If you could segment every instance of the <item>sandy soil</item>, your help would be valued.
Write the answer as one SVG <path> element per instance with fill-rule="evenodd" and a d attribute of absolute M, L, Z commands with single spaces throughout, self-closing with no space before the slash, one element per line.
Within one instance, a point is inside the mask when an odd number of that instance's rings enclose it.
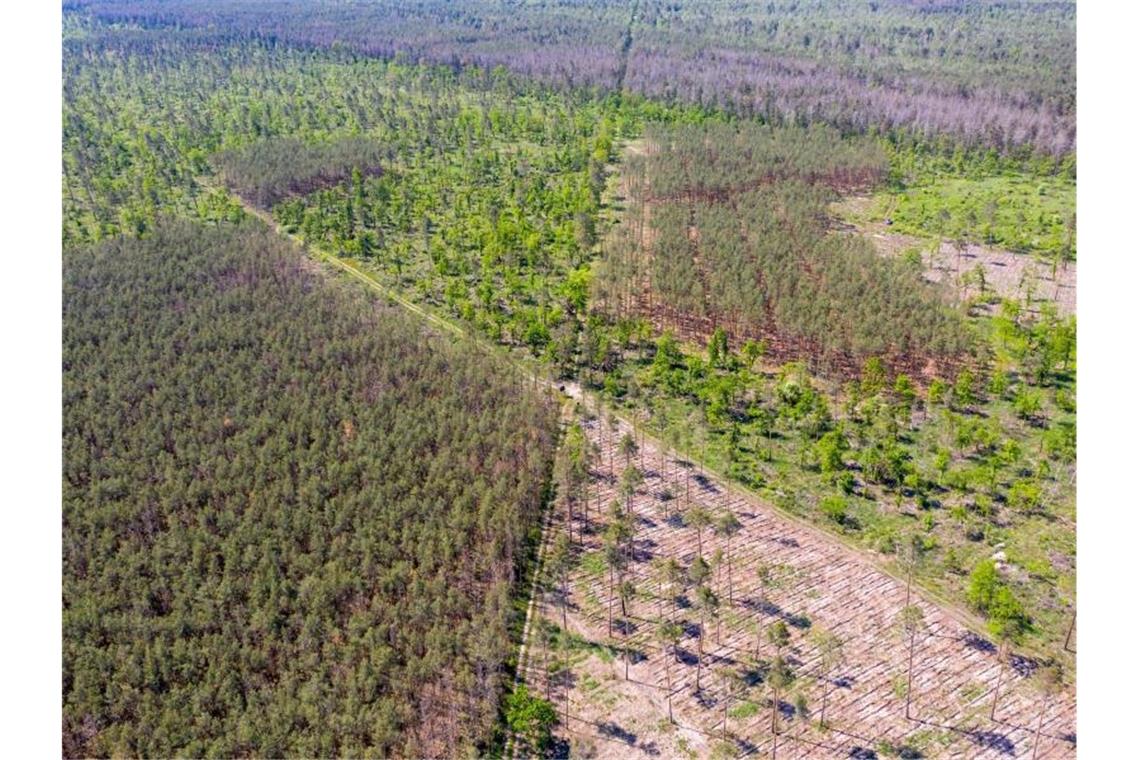
<path fill-rule="evenodd" d="M 558 731 L 577 757 L 707 757 L 722 743 L 724 706 L 753 714 L 728 718 L 727 733 L 732 756 L 771 756 L 771 704 L 761 683 L 729 699 L 719 673 L 726 667 L 743 673 L 774 656 L 771 645 L 764 641 L 757 661 L 755 627 L 784 618 L 793 636 L 786 652 L 809 704 L 809 719 L 792 718 L 791 697 L 782 703 L 776 755 L 781 758 L 870 757 L 880 742 L 916 747 L 927 758 L 1029 758 L 1039 717 L 1044 716 L 1038 758 L 1066 758 L 1075 756 L 1075 697 L 1071 690 L 1042 703 L 1029 682 L 1034 663 L 1015 656 L 1001 660 L 995 647 L 969 630 L 957 615 L 915 595 L 911 599 L 923 609 L 928 631 L 916 641 L 911 720 L 903 716 L 908 651 L 892 621 L 907 599 L 905 584 L 877 568 L 869 559 L 812 528 L 797 523 L 678 460 L 647 442 L 634 460 L 646 477 L 632 504 L 638 522 L 635 557 L 628 571 L 639 592 L 624 619 L 614 602 L 615 634 L 607 635 L 608 577 L 579 569 L 570 584 L 568 627 L 581 637 L 566 676 L 548 677 L 558 652 L 532 645 L 526 680 L 569 715 Z M 670 513 L 660 496 L 667 486 L 676 496 L 672 509 L 683 510 L 688 500 L 717 514 L 730 509 L 744 526 L 731 545 L 733 592 L 729 602 L 727 563 L 715 570 L 709 585 L 721 599 L 720 631 L 713 622 L 706 629 L 700 691 L 696 688 L 698 613 L 677 605 L 667 587 L 662 592 L 651 564 L 654 558 L 673 557 L 686 568 L 696 556 L 697 534 Z M 617 496 L 615 475 L 626 465 L 615 444 L 628 429 L 624 425 L 615 433 L 602 421 L 591 421 L 586 430 L 600 450 L 589 490 L 589 516 L 575 515 L 574 536 L 586 532 L 579 553 L 592 554 L 601 550 L 602 513 Z M 823 628 L 845 640 L 846 663 L 825 678 L 809 631 Z M 791 579 L 762 605 L 755 568 L 761 563 L 785 565 Z M 654 637 L 661 619 L 670 618 L 687 629 L 679 645 L 680 663 Z M 551 625 L 561 627 L 563 607 L 553 591 L 541 600 L 538 613 Z M 702 538 L 705 558 L 729 548 L 707 528 Z M 602 657 L 600 647 L 632 652 L 627 681 L 623 656 Z M 1001 696 L 995 721 L 989 719 L 991 699 L 1001 678 Z M 817 726 L 824 688 L 828 690 L 826 730 Z M 551 530 L 566 530 L 563 505 Z M 670 693 L 675 724 L 667 720 Z"/>
<path fill-rule="evenodd" d="M 979 288 L 971 276 L 978 265 L 984 268 L 987 292 L 1024 302 L 1028 291 L 1031 308 L 1051 300 L 1056 304 L 1058 313 L 1065 315 L 1076 313 L 1076 265 L 1069 263 L 1058 266 L 1054 275 L 1052 263 L 1040 260 L 1031 255 L 1015 253 L 1002 249 L 970 243 L 961 248 L 949 241 L 942 241 L 935 252 L 931 241 L 893 231 L 882 219 L 858 224 L 839 223 L 839 229 L 845 232 L 865 235 L 884 256 L 899 256 L 908 249 L 917 248 L 922 251 L 926 278 L 932 282 L 946 282 L 956 288 L 961 297 L 968 298 L 979 294 Z M 834 207 L 842 217 L 868 218 L 871 201 L 869 196 L 848 197 Z M 968 284 L 961 286 L 963 274 Z"/>

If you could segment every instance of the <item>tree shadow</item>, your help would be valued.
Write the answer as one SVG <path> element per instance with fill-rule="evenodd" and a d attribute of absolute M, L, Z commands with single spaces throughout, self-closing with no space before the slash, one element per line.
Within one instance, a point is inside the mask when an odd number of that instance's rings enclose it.
<path fill-rule="evenodd" d="M 639 750 L 640 750 L 645 754 L 649 756 L 656 757 L 661 755 L 661 751 L 656 742 L 654 741 L 650 741 L 646 742 L 642 742 L 637 745 Z"/>
<path fill-rule="evenodd" d="M 597 725 L 597 732 L 605 738 L 617 740 L 632 746 L 637 742 L 637 735 L 625 729 L 613 721 L 608 721 Z"/>
<path fill-rule="evenodd" d="M 806 630 L 811 628 L 812 624 L 810 619 L 806 615 L 800 614 L 793 615 L 784 613 L 781 616 L 786 622 L 789 625 L 800 630 Z"/>
<path fill-rule="evenodd" d="M 991 731 L 972 731 L 967 734 L 970 738 L 977 746 L 995 751 L 1005 755 L 1013 755 L 1015 752 L 1015 745 L 1006 735 Z"/>
<path fill-rule="evenodd" d="M 557 737 L 553 737 L 546 753 L 546 757 L 552 758 L 555 760 L 570 760 L 571 756 L 571 745 L 568 739 Z"/>
<path fill-rule="evenodd" d="M 1012 654 L 1009 659 L 1009 663 L 1012 670 L 1020 677 L 1025 678 L 1030 677 L 1037 671 L 1039 664 L 1037 661 L 1031 658 L 1016 654 Z"/>
<path fill-rule="evenodd" d="M 831 682 L 836 688 L 850 690 L 854 687 L 855 680 L 852 676 L 846 675 L 833 679 Z"/>
<path fill-rule="evenodd" d="M 677 659 L 682 664 L 688 666 L 694 666 L 697 664 L 698 660 L 697 656 L 693 653 L 686 649 L 678 647 L 677 650 Z"/>
<path fill-rule="evenodd" d="M 713 494 L 720 493 L 720 489 L 705 475 L 701 473 L 693 475 L 693 479 L 703 492 Z"/>
<path fill-rule="evenodd" d="M 964 645 L 974 650 L 986 653 L 994 653 L 998 650 L 994 644 L 971 631 L 967 631 L 962 635 L 961 640 Z"/>

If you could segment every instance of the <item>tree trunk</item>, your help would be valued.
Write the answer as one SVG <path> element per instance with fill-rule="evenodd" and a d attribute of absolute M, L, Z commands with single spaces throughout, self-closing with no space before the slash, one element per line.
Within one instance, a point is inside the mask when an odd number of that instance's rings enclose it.
<path fill-rule="evenodd" d="M 1047 702 L 1043 697 L 1038 719 L 1032 753 L 1032 760 L 1036 760 L 1045 710 Z"/>
<path fill-rule="evenodd" d="M 727 545 L 727 553 L 726 560 L 728 567 L 728 587 L 729 604 L 731 607 L 733 603 L 733 579 L 732 572 L 731 549 L 731 539 L 729 538 Z"/>
<path fill-rule="evenodd" d="M 1070 627 L 1067 634 L 1063 648 L 1067 651 L 1073 652 L 1069 647 L 1071 640 L 1072 634 L 1074 630 L 1075 626 L 1076 613 L 1075 610 L 1072 616 Z"/>
<path fill-rule="evenodd" d="M 771 758 L 775 758 L 776 754 L 777 735 L 777 720 L 779 700 L 778 692 L 773 691 L 772 703 L 772 716 L 771 725 L 772 741 Z"/>
<path fill-rule="evenodd" d="M 697 692 L 699 693 L 701 689 L 700 682 L 701 669 L 703 657 L 703 642 L 704 622 L 702 619 L 700 626 L 700 630 L 698 640 L 698 655 L 696 683 Z"/>
<path fill-rule="evenodd" d="M 820 717 L 820 724 L 821 726 L 825 725 L 825 721 L 827 700 L 829 694 L 831 682 L 830 675 L 830 670 L 824 682 L 824 690 L 822 698 Z"/>
<path fill-rule="evenodd" d="M 990 719 L 995 720 L 997 706 L 1000 695 L 1000 691 L 1005 670 L 1005 647 L 999 648 L 999 676 L 998 681 L 995 687 L 993 701 L 991 707 Z"/>
<path fill-rule="evenodd" d="M 613 597 L 613 569 L 611 565 L 609 576 L 609 603 L 607 607 L 608 615 L 608 636 L 612 639 L 612 627 Z"/>
<path fill-rule="evenodd" d="M 913 666 L 914 650 L 916 631 L 911 630 L 908 664 L 907 698 L 906 700 L 905 717 L 910 720 L 911 692 L 913 673 Z"/>
<path fill-rule="evenodd" d="M 564 571 L 562 578 L 562 607 L 563 629 L 568 631 L 567 618 L 568 594 L 568 587 L 567 576 Z"/>

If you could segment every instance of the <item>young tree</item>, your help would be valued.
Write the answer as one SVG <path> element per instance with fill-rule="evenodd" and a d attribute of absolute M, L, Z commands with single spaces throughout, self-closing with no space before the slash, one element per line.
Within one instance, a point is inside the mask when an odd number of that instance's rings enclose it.
<path fill-rule="evenodd" d="M 786 566 L 781 565 L 761 564 L 757 569 L 757 575 L 760 586 L 759 610 L 757 614 L 756 631 L 757 635 L 755 656 L 759 659 L 764 630 L 763 623 L 766 610 L 770 603 L 772 591 L 782 588 L 786 583 L 790 575 Z"/>
<path fill-rule="evenodd" d="M 666 661 L 667 699 L 669 719 L 671 723 L 674 721 L 672 707 L 671 663 L 677 659 L 677 646 L 682 634 L 681 626 L 673 622 L 665 620 L 659 624 L 657 631 L 657 637 L 662 642 L 662 646 L 670 648 L 671 656 Z"/>
<path fill-rule="evenodd" d="M 820 725 L 825 726 L 827 700 L 832 682 L 831 676 L 835 669 L 844 663 L 845 657 L 843 640 L 834 633 L 823 629 L 812 632 L 812 640 L 819 654 L 820 662 L 820 668 L 824 682 L 824 690 L 822 700 L 820 716 Z"/>
<path fill-rule="evenodd" d="M 722 695 L 721 703 L 722 711 L 722 740 L 727 741 L 728 735 L 727 731 L 728 711 L 732 701 L 740 696 L 748 685 L 737 669 L 730 667 L 723 667 L 716 670 L 721 683 Z"/>
<path fill-rule="evenodd" d="M 897 545 L 896 552 L 898 561 L 905 573 L 907 579 L 905 608 L 910 606 L 912 586 L 914 575 L 921 565 L 924 557 L 925 549 L 921 536 L 917 534 L 911 534 L 904 537 L 902 541 Z"/>
<path fill-rule="evenodd" d="M 557 580 L 560 588 L 560 604 L 562 608 L 563 628 L 567 630 L 568 582 L 569 571 L 573 564 L 571 540 L 566 533 L 560 533 L 552 546 L 548 561 L 548 565 L 552 579 Z"/>
<path fill-rule="evenodd" d="M 698 587 L 704 585 L 711 573 L 711 569 L 706 561 L 702 557 L 698 555 L 688 569 L 688 579 L 693 585 Z"/>
<path fill-rule="evenodd" d="M 664 590 L 667 586 L 673 598 L 675 607 L 676 590 L 684 583 L 684 571 L 680 564 L 673 557 L 655 559 L 653 565 L 658 581 L 659 596 L 664 597 Z"/>
<path fill-rule="evenodd" d="M 637 454 L 639 448 L 632 434 L 628 432 L 621 438 L 619 445 L 619 449 L 624 458 L 627 470 L 631 465 L 632 457 Z"/>
<path fill-rule="evenodd" d="M 614 524 L 607 531 L 603 548 L 605 562 L 609 573 L 609 583 L 607 613 L 608 617 L 607 624 L 608 636 L 612 638 L 613 606 L 614 599 L 615 573 L 624 570 L 625 559 L 620 547 L 620 538 L 615 530 L 613 530 Z"/>
<path fill-rule="evenodd" d="M 724 538 L 726 545 L 726 561 L 728 576 L 728 597 L 730 607 L 734 602 L 733 591 L 732 556 L 732 537 L 744 527 L 732 512 L 726 510 L 716 521 L 715 530 L 718 536 Z"/>
<path fill-rule="evenodd" d="M 790 632 L 783 620 L 777 620 L 768 627 L 766 633 L 768 641 L 775 649 L 777 658 L 781 657 L 783 648 L 787 646 L 790 642 Z"/>
<path fill-rule="evenodd" d="M 915 644 L 918 634 L 927 630 L 923 610 L 918 605 L 908 605 L 901 610 L 896 617 L 896 626 L 900 635 L 908 646 L 908 663 L 905 717 L 910 720 L 911 692 L 913 675 Z"/>
<path fill-rule="evenodd" d="M 684 516 L 684 522 L 686 526 L 694 528 L 697 532 L 698 544 L 698 557 L 703 557 L 703 541 L 702 543 L 703 530 L 713 523 L 712 515 L 700 505 L 689 507 Z"/>
<path fill-rule="evenodd" d="M 777 657 L 772 663 L 768 670 L 765 680 L 771 692 L 772 709 L 771 718 L 772 748 L 771 757 L 775 758 L 778 732 L 778 719 L 780 700 L 781 696 L 793 685 L 795 678 L 793 671 L 782 657 Z"/>
<path fill-rule="evenodd" d="M 636 594 L 636 588 L 633 582 L 627 579 L 623 579 L 619 585 L 619 593 L 623 622 L 622 631 L 627 644 L 623 647 L 625 679 L 628 680 L 630 654 L 628 647 L 628 638 L 629 626 L 627 604 L 635 598 Z"/>
<path fill-rule="evenodd" d="M 1034 686 L 1040 697 L 1040 706 L 1033 746 L 1032 758 L 1036 759 L 1046 709 L 1051 701 L 1063 686 L 1063 672 L 1061 664 L 1055 661 L 1051 661 L 1040 665 L 1034 675 Z"/>
<path fill-rule="evenodd" d="M 536 753 L 541 755 L 548 747 L 552 738 L 552 728 L 558 721 L 558 716 L 552 704 L 539 697 L 531 696 L 525 684 L 519 684 L 506 700 L 505 713 L 507 723 L 511 730 Z"/>
<path fill-rule="evenodd" d="M 702 585 L 696 588 L 696 603 L 700 614 L 701 622 L 699 628 L 697 666 L 697 692 L 701 689 L 700 680 L 703 657 L 703 645 L 705 629 L 709 620 L 718 614 L 719 600 L 713 591 L 706 586 Z"/>
<path fill-rule="evenodd" d="M 627 514 L 632 513 L 632 500 L 637 490 L 644 482 L 644 477 L 641 471 L 637 467 L 629 466 L 623 472 L 620 479 L 618 488 L 619 494 L 625 501 Z"/>
<path fill-rule="evenodd" d="M 991 720 L 995 720 L 1006 662 L 1012 647 L 1019 643 L 1028 625 L 1021 605 L 1007 586 L 1001 584 L 996 590 L 989 608 L 988 629 L 998 639 L 999 677 L 994 692 L 990 715 Z"/>

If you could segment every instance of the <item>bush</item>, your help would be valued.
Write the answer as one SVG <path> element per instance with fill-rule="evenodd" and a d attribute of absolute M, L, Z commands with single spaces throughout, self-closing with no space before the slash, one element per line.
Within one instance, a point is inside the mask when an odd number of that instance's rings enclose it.
<path fill-rule="evenodd" d="M 845 524 L 847 519 L 847 504 L 845 499 L 840 496 L 830 496 L 824 498 L 820 503 L 820 509 L 827 518 L 840 525 Z"/>
<path fill-rule="evenodd" d="M 552 739 L 552 727 L 558 723 L 558 716 L 552 704 L 544 699 L 530 695 L 526 684 L 521 684 L 506 698 L 505 717 L 510 730 L 537 752 L 542 752 L 549 746 Z"/>

